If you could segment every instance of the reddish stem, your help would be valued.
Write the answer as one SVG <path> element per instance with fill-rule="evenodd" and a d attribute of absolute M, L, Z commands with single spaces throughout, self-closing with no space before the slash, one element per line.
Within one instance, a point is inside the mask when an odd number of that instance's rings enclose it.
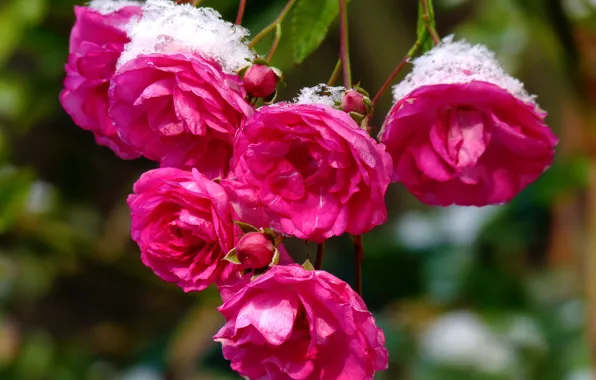
<path fill-rule="evenodd" d="M 323 259 L 325 251 L 325 247 L 324 243 L 322 243 L 317 245 L 317 254 L 315 264 L 314 266 L 315 270 L 320 270 L 322 267 Z"/>
<path fill-rule="evenodd" d="M 372 107 L 373 111 L 380 98 L 389 87 L 400 71 L 404 68 L 410 58 L 407 54 L 400 62 L 398 65 L 382 85 L 381 87 L 375 95 L 371 102 Z"/>
<path fill-rule="evenodd" d="M 276 30 L 278 24 L 282 22 L 297 0 L 289 0 L 280 13 L 277 18 L 254 37 L 249 44 L 249 48 L 252 48 L 266 36 L 270 33 Z"/>
<path fill-rule="evenodd" d="M 237 16 L 235 23 L 237 25 L 241 25 L 242 23 L 243 18 L 246 6 L 246 0 L 240 0 Z"/>
<path fill-rule="evenodd" d="M 354 243 L 353 241 L 354 247 L 354 252 L 355 274 L 355 289 L 358 294 L 362 297 L 362 264 L 364 253 L 363 241 L 362 240 L 362 235 L 353 235 Z"/>
<path fill-rule="evenodd" d="M 348 18 L 346 6 L 346 0 L 339 0 L 340 24 L 340 55 L 342 63 L 343 69 L 343 81 L 344 87 L 348 88 L 348 89 L 352 87 L 351 76 L 351 70 L 349 54 L 349 43 Z"/>

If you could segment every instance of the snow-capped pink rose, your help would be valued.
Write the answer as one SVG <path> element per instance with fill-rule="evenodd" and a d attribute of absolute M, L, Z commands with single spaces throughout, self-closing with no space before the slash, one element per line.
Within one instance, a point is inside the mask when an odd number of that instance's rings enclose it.
<path fill-rule="evenodd" d="M 75 6 L 76 21 L 71 32 L 68 62 L 65 67 L 66 73 L 63 90 L 60 95 L 60 100 L 63 107 L 77 125 L 86 130 L 92 131 L 98 144 L 109 147 L 120 157 L 124 159 L 138 158 L 139 154 L 127 144 L 123 142 L 117 133 L 113 122 L 108 114 L 108 93 L 109 83 L 115 71 L 117 61 L 129 39 L 124 29 L 126 24 L 133 18 L 141 16 L 141 7 L 133 3 L 112 1 L 112 9 L 95 9 L 93 1 L 90 7 L 83 7 Z"/>
<path fill-rule="evenodd" d="M 196 168 L 210 178 L 226 175 L 232 152 L 233 137 L 241 123 L 252 111 L 252 107 L 245 99 L 246 95 L 239 76 L 224 73 L 216 61 L 204 58 L 196 54 L 178 53 L 141 55 L 123 65 L 113 78 L 110 93 L 111 106 L 110 113 L 122 138 L 146 157 L 159 162 L 163 167 Z"/>
<path fill-rule="evenodd" d="M 375 142 L 346 113 L 323 104 L 283 104 L 259 108 L 238 133 L 235 142 L 231 173 L 228 181 L 221 182 L 230 196 L 241 219 L 254 225 L 270 227 L 285 234 L 318 242 L 345 233 L 362 234 L 385 221 L 387 216 L 384 195 L 390 179 L 391 158 L 385 151 L 384 146 Z"/>
<path fill-rule="evenodd" d="M 179 5 L 167 0 L 148 0 L 143 7 L 143 18 L 137 23 L 131 24 L 128 29 L 131 40 L 119 60 L 117 70 L 109 88 L 110 113 L 122 138 L 147 158 L 160 162 L 162 167 L 175 167 L 183 169 L 196 168 L 210 178 L 225 176 L 228 170 L 234 134 L 245 118 L 252 114 L 254 108 L 248 102 L 242 81 L 236 73 L 252 55 L 245 42 L 246 30 L 222 20 L 220 15 L 211 8 L 195 7 L 189 4 Z"/>
<path fill-rule="evenodd" d="M 142 262 L 164 280 L 175 283 L 185 291 L 199 291 L 214 283 L 219 284 L 234 279 L 241 267 L 222 259 L 235 244 L 238 231 L 232 221 L 233 211 L 229 203 L 228 197 L 222 187 L 195 170 L 191 172 L 173 168 L 160 168 L 144 173 L 134 185 L 134 193 L 128 197 L 128 204 L 131 210 L 131 235 L 140 247 Z"/>
<path fill-rule="evenodd" d="M 542 174 L 551 164 L 557 139 L 544 121 L 546 113 L 541 111 L 524 89 L 521 83 L 505 74 L 491 52 L 482 46 L 471 46 L 465 43 L 447 40 L 415 61 L 412 73 L 394 89 L 395 104 L 387 116 L 379 137 L 393 158 L 394 180 L 400 180 L 415 196 L 427 204 L 447 206 L 452 204 L 480 206 L 507 202 Z"/>
<path fill-rule="evenodd" d="M 308 271 L 296 264 L 286 266 L 276 266 L 238 291 L 218 309 L 226 319 L 226 323 L 213 339 L 222 343 L 224 357 L 231 361 L 231 367 L 241 375 L 251 380 L 255 379 L 310 379 L 315 380 L 340 379 L 359 380 L 372 379 L 375 371 L 387 369 L 388 359 L 384 334 L 376 325 L 375 320 L 360 297 L 343 281 L 324 271 Z"/>

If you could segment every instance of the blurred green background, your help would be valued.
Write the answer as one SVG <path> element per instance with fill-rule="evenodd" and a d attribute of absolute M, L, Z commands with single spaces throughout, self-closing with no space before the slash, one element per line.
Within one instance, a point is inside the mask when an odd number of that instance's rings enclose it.
<path fill-rule="evenodd" d="M 376 379 L 431 380 L 591 380 L 596 374 L 596 313 L 596 136 L 594 132 L 596 89 L 596 1 L 587 0 L 436 0 L 437 26 L 443 36 L 451 33 L 490 46 L 508 71 L 522 79 L 549 113 L 548 122 L 561 138 L 555 166 L 508 205 L 482 208 L 427 208 L 394 183 L 387 194 L 390 220 L 365 237 L 364 298 L 386 333 L 390 359 L 389 371 L 377 374 Z M 129 239 L 129 217 L 125 199 L 138 175 L 156 165 L 145 160 L 121 161 L 106 148 L 95 146 L 92 135 L 76 127 L 58 104 L 58 94 L 61 89 L 75 2 L 70 0 L 0 0 L 0 379 L 102 380 L 237 379 L 211 337 L 223 323 L 215 308 L 221 301 L 213 289 L 197 294 L 185 294 L 173 285 L 160 281 L 140 262 L 138 249 Z M 351 0 L 350 23 L 353 75 L 373 95 L 415 40 L 417 3 L 413 0 Z M 300 88 L 327 81 L 338 57 L 338 35 L 336 23 L 322 46 L 298 68 L 291 63 L 291 23 L 285 22 L 282 41 L 274 62 L 286 75 L 287 87 L 281 91 L 282 98 L 292 98 Z M 353 283 L 351 243 L 346 237 L 331 240 L 323 268 Z M 281 0 L 249 0 L 244 23 L 254 33 L 273 20 L 285 3 Z M 235 19 L 237 0 L 204 0 L 203 5 L 216 7 L 229 21 Z M 378 128 L 392 101 L 389 92 L 381 101 L 373 124 Z M 288 246 L 299 260 L 316 247 L 295 243 Z M 266 53 L 270 39 L 258 46 Z"/>

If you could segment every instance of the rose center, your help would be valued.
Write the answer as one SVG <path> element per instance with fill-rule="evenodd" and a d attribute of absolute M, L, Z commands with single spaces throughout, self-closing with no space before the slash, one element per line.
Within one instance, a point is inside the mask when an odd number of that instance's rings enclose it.
<path fill-rule="evenodd" d="M 478 110 L 465 107 L 460 107 L 453 109 L 446 110 L 443 121 L 447 127 L 447 151 L 452 160 L 461 180 L 466 183 L 477 183 L 480 173 L 477 166 L 478 161 L 485 151 L 490 140 L 490 129 L 486 127 L 490 125 L 485 114 Z"/>
<path fill-rule="evenodd" d="M 286 159 L 302 176 L 305 179 L 311 176 L 316 172 L 318 168 L 317 161 L 313 158 L 305 144 L 300 144 L 296 143 L 298 144 L 293 144 L 286 156 Z"/>

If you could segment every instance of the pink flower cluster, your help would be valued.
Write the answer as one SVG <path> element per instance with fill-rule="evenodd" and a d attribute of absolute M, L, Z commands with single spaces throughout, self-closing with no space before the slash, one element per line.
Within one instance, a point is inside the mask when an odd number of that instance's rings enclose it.
<path fill-rule="evenodd" d="M 245 44 L 246 30 L 222 20 L 214 10 L 176 4 L 168 0 L 149 0 L 143 4 L 126 1 L 93 0 L 89 7 L 75 7 L 77 19 L 72 31 L 62 103 L 77 125 L 94 133 L 98 144 L 107 146 L 125 160 L 142 156 L 159 163 L 159 167 L 141 175 L 128 199 L 132 219 L 131 234 L 140 249 L 142 262 L 163 280 L 176 284 L 185 291 L 200 291 L 214 283 L 220 290 L 224 304 L 218 309 L 227 321 L 215 337 L 234 370 L 249 379 L 369 379 L 389 365 L 384 336 L 360 296 L 341 280 L 324 271 L 294 264 L 281 241 L 289 236 L 322 244 L 332 236 L 365 234 L 388 219 L 384 197 L 391 180 L 400 181 L 423 202 L 438 205 L 482 205 L 506 202 L 539 176 L 551 163 L 556 139 L 544 123 L 544 115 L 519 83 L 497 69 L 475 64 L 478 59 L 492 60 L 484 49 L 446 41 L 414 63 L 413 73 L 395 88 L 396 102 L 386 119 L 377 143 L 360 124 L 370 110 L 370 102 L 363 92 L 334 87 L 305 88 L 294 102 L 255 106 L 274 97 L 280 73 L 262 62 Z M 245 61 L 257 62 L 247 70 Z"/>

